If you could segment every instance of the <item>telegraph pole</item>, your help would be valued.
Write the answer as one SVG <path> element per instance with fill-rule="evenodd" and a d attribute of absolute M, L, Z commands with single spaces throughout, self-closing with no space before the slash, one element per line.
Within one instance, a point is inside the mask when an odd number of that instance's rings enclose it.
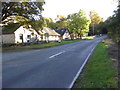
<path fill-rule="evenodd" d="M 94 34 L 94 23 L 93 25 L 93 36 Z"/>

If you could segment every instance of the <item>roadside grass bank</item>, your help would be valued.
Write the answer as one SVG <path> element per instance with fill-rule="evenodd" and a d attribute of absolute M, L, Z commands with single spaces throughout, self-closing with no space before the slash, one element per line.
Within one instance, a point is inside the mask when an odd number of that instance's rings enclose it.
<path fill-rule="evenodd" d="M 73 40 L 61 41 L 60 43 L 58 42 L 52 42 L 39 44 L 36 44 L 24 46 L 16 46 L 6 47 L 2 48 L 3 52 L 7 52 L 16 51 L 23 51 L 27 50 L 40 49 L 48 48 L 52 47 L 66 44 L 80 41 L 83 39 L 75 39 L 77 40 Z"/>
<path fill-rule="evenodd" d="M 114 64 L 115 60 L 111 59 L 109 55 L 108 48 L 109 48 L 109 44 L 103 41 L 104 42 L 100 42 L 96 47 L 93 53 L 93 54 L 90 59 L 86 65 L 78 78 L 75 83 L 73 87 L 74 88 L 118 88 L 118 84 L 117 82 L 118 76 L 117 76 L 118 74 L 114 67 L 113 62 Z"/>
<path fill-rule="evenodd" d="M 58 42 L 54 42 L 46 43 L 38 45 L 25 46 L 28 48 L 47 48 L 55 46 L 62 45 L 75 42 L 81 41 L 83 39 L 77 39 L 75 40 L 70 40 Z"/>

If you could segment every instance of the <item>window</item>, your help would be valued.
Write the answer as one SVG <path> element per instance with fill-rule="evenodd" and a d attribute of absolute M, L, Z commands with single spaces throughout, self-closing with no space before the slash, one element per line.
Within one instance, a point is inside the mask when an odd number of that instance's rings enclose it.
<path fill-rule="evenodd" d="M 41 35 L 41 39 L 43 39 L 43 35 Z"/>
<path fill-rule="evenodd" d="M 31 40 L 27 40 L 28 44 L 30 41 Z"/>
<path fill-rule="evenodd" d="M 32 36 L 34 36 L 34 33 L 31 33 Z"/>
<path fill-rule="evenodd" d="M 27 38 L 30 39 L 32 37 L 29 35 L 27 35 Z"/>
<path fill-rule="evenodd" d="M 23 34 L 19 34 L 21 35 L 19 36 L 22 41 L 23 38 Z"/>

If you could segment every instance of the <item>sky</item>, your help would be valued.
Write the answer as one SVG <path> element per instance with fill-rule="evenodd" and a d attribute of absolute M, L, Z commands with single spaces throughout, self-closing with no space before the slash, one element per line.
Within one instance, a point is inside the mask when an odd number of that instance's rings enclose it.
<path fill-rule="evenodd" d="M 117 9 L 117 2 L 116 2 L 113 0 L 45 0 L 46 4 L 43 6 L 44 10 L 42 13 L 43 17 L 49 17 L 53 19 L 54 19 L 58 16 L 56 15 L 63 15 L 67 17 L 68 14 L 76 13 L 81 9 L 85 11 L 88 17 L 89 14 L 89 11 L 94 10 L 100 15 L 100 18 L 101 16 L 104 20 L 108 18 L 108 17 L 113 15 L 113 11 Z"/>

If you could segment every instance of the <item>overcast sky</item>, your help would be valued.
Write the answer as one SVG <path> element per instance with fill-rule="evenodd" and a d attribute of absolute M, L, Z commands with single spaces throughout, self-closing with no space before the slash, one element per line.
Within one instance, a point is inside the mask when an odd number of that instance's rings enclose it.
<path fill-rule="evenodd" d="M 57 15 L 62 15 L 67 16 L 69 14 L 75 13 L 79 11 L 81 9 L 85 11 L 88 16 L 89 12 L 89 11 L 94 10 L 104 19 L 105 19 L 110 16 L 113 15 L 113 11 L 116 9 L 117 5 L 116 1 L 115 3 L 114 0 L 45 0 L 46 4 L 43 6 L 44 10 L 42 13 L 43 17 L 49 17 L 53 19 L 55 19 Z"/>

